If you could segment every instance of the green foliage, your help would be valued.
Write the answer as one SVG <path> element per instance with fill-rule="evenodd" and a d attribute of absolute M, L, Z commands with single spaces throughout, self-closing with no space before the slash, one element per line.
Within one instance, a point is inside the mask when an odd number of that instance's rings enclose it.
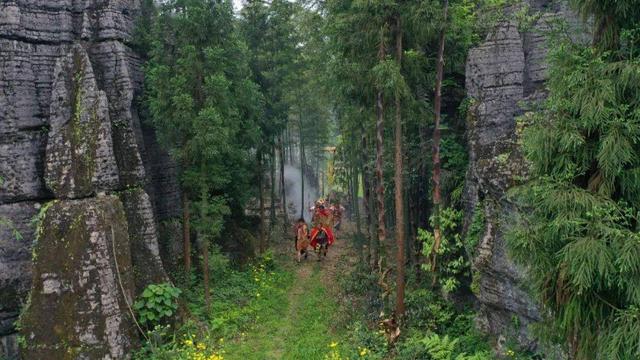
<path fill-rule="evenodd" d="M 437 277 L 440 285 L 445 293 L 450 293 L 456 290 L 460 284 L 460 276 L 469 276 L 469 264 L 465 257 L 464 249 L 465 249 L 458 227 L 462 219 L 462 211 L 456 210 L 452 208 L 445 208 L 440 211 L 440 226 L 442 233 L 441 245 L 437 252 L 439 265 L 437 269 Z M 434 238 L 432 233 L 423 229 L 418 229 L 418 240 L 422 242 L 422 252 L 424 256 L 428 256 L 433 246 Z M 430 266 L 423 264 L 423 270 L 431 270 Z M 434 220 L 433 215 L 430 219 L 432 227 Z"/>
<path fill-rule="evenodd" d="M 161 4 L 152 24 L 150 58 L 146 68 L 146 104 L 150 113 L 147 120 L 155 127 L 159 140 L 170 152 L 179 165 L 182 188 L 188 198 L 197 202 L 194 206 L 195 227 L 201 239 L 210 239 L 218 237 L 229 217 L 242 218 L 246 203 L 254 192 L 253 181 L 255 170 L 252 158 L 256 142 L 260 136 L 258 121 L 263 112 L 263 99 L 258 87 L 253 81 L 246 47 L 238 31 L 230 1 L 198 0 L 174 0 Z"/>
<path fill-rule="evenodd" d="M 460 353 L 454 356 L 459 340 L 455 338 L 451 338 L 447 335 L 442 336 L 434 333 L 421 336 L 413 337 L 407 340 L 403 345 L 398 354 L 398 359 L 419 359 L 442 360 L 487 360 L 491 359 L 490 354 L 485 351 L 478 352 L 471 356 L 464 353 Z"/>
<path fill-rule="evenodd" d="M 156 325 L 163 323 L 163 320 L 171 318 L 176 312 L 178 308 L 177 300 L 182 292 L 181 290 L 168 283 L 151 284 L 146 287 L 138 300 L 134 303 L 133 307 L 137 314 L 139 323 L 152 329 Z"/>
<path fill-rule="evenodd" d="M 481 238 L 484 234 L 486 225 L 483 202 L 479 202 L 475 207 L 473 212 L 473 216 L 465 237 L 465 247 L 469 256 L 469 258 L 473 258 L 475 255 L 476 248 Z"/>
<path fill-rule="evenodd" d="M 390 98 L 396 94 L 405 95 L 409 91 L 397 63 L 389 57 L 383 61 L 379 62 L 372 70 L 375 86 L 383 91 L 386 96 Z"/>
<path fill-rule="evenodd" d="M 225 349 L 235 346 L 227 343 L 235 339 L 246 340 L 245 334 L 258 322 L 268 323 L 270 318 L 276 318 L 287 309 L 287 294 L 294 275 L 274 262 L 273 257 L 263 260 L 259 260 L 244 269 L 236 269 L 231 266 L 227 257 L 221 253 L 217 246 L 211 248 L 210 261 L 211 282 L 212 308 L 206 308 L 204 301 L 203 285 L 198 281 L 189 281 L 184 284 L 182 296 L 186 302 L 189 312 L 198 321 L 188 321 L 176 329 L 165 326 L 155 326 L 148 334 L 149 340 L 134 358 L 149 360 L 191 360 L 195 359 L 210 360 L 221 360 Z M 267 337 L 265 341 L 273 340 Z"/>
<path fill-rule="evenodd" d="M 450 137 L 444 137 L 441 142 L 441 154 L 442 168 L 453 171 L 464 173 L 468 163 L 467 156 L 467 152 L 463 145 L 457 139 Z"/>
<path fill-rule="evenodd" d="M 463 144 L 461 139 L 455 136 L 445 136 L 441 141 L 440 151 L 441 155 L 442 169 L 446 170 L 447 174 L 442 181 L 442 192 L 448 196 L 448 204 L 453 207 L 459 207 L 462 197 L 465 181 L 465 177 L 468 163 L 467 152 Z"/>
<path fill-rule="evenodd" d="M 619 47 L 620 33 L 626 29 L 630 29 L 637 28 L 640 24 L 640 10 L 634 0 L 569 0 L 570 4 L 580 13 L 585 21 L 593 22 L 594 29 L 593 33 L 594 39 L 594 43 L 602 49 L 615 49 Z"/>
<path fill-rule="evenodd" d="M 529 268 L 535 294 L 552 316 L 550 329 L 565 339 L 577 359 L 626 359 L 638 357 L 640 322 L 633 322 L 640 304 L 640 237 L 637 224 L 640 195 L 640 112 L 640 64 L 637 60 L 624 58 L 629 52 L 605 52 L 562 39 L 552 47 L 548 99 L 541 110 L 533 116 L 533 123 L 524 131 L 523 146 L 532 169 L 532 181 L 512 192 L 513 198 L 520 210 L 510 222 L 509 243 L 515 257 Z M 585 14 L 598 10 L 607 1 L 577 1 Z M 596 19 L 624 8 L 625 1 L 607 7 L 605 12 L 596 14 Z M 625 15 L 610 25 L 628 20 Z"/>
<path fill-rule="evenodd" d="M 535 25 L 541 17 L 542 13 L 538 11 L 532 11 L 529 4 L 525 4 L 520 7 L 514 14 L 515 19 L 518 25 L 518 30 L 521 32 L 526 32 L 531 31 L 533 25 Z"/>

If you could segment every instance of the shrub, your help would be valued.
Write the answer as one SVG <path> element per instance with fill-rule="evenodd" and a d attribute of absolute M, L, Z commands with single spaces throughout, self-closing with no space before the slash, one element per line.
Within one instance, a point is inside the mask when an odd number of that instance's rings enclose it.
<path fill-rule="evenodd" d="M 138 320 L 143 326 L 152 327 L 161 323 L 166 319 L 174 315 L 178 308 L 177 300 L 181 293 L 181 290 L 168 283 L 163 283 L 159 284 L 151 284 L 146 287 L 140 297 L 134 304 L 134 308 L 138 315 Z"/>

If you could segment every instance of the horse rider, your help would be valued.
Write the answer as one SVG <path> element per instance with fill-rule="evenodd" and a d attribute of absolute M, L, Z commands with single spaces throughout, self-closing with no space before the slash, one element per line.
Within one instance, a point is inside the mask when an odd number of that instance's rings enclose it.
<path fill-rule="evenodd" d="M 326 203 L 324 199 L 320 199 L 316 202 L 316 206 L 313 207 L 313 216 L 312 220 L 314 226 L 311 232 L 311 246 L 315 248 L 318 244 L 318 237 L 323 231 L 326 235 L 329 246 L 333 244 L 335 239 L 332 229 L 332 225 L 333 217 L 331 211 L 325 207 Z"/>

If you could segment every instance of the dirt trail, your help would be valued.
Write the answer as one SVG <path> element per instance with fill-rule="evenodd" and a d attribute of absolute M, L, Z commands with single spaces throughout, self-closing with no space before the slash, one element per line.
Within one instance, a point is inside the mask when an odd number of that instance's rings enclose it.
<path fill-rule="evenodd" d="M 329 250 L 327 257 L 319 261 L 315 253 L 311 253 L 306 260 L 297 263 L 292 242 L 284 240 L 275 250 L 277 263 L 294 274 L 288 288 L 286 307 L 269 321 L 264 322 L 247 334 L 246 338 L 249 343 L 245 343 L 242 347 L 253 349 L 251 353 L 228 353 L 225 359 L 240 359 L 244 360 L 257 359 L 265 360 L 270 359 L 311 360 L 324 358 L 330 343 L 339 339 L 341 329 L 336 329 L 334 319 L 340 306 L 340 297 L 338 279 L 341 274 L 357 260 L 350 242 L 352 238 L 349 224 L 344 224 L 343 230 L 338 233 L 337 240 Z"/>

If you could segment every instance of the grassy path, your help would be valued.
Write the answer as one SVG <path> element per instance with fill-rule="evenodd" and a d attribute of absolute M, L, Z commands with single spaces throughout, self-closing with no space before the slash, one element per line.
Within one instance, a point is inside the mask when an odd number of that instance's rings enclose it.
<path fill-rule="evenodd" d="M 313 255 L 298 265 L 295 261 L 291 250 L 282 249 L 276 260 L 291 276 L 287 277 L 288 281 L 273 292 L 263 313 L 261 313 L 253 326 L 240 336 L 225 346 L 225 359 L 231 360 L 310 359 L 323 359 L 330 349 L 330 344 L 341 339 L 341 329 L 334 328 L 338 307 L 339 309 L 337 287 L 334 286 L 340 262 L 349 258 L 350 247 L 344 243 L 348 236 L 344 235 L 330 250 L 328 258 L 319 263 Z"/>

